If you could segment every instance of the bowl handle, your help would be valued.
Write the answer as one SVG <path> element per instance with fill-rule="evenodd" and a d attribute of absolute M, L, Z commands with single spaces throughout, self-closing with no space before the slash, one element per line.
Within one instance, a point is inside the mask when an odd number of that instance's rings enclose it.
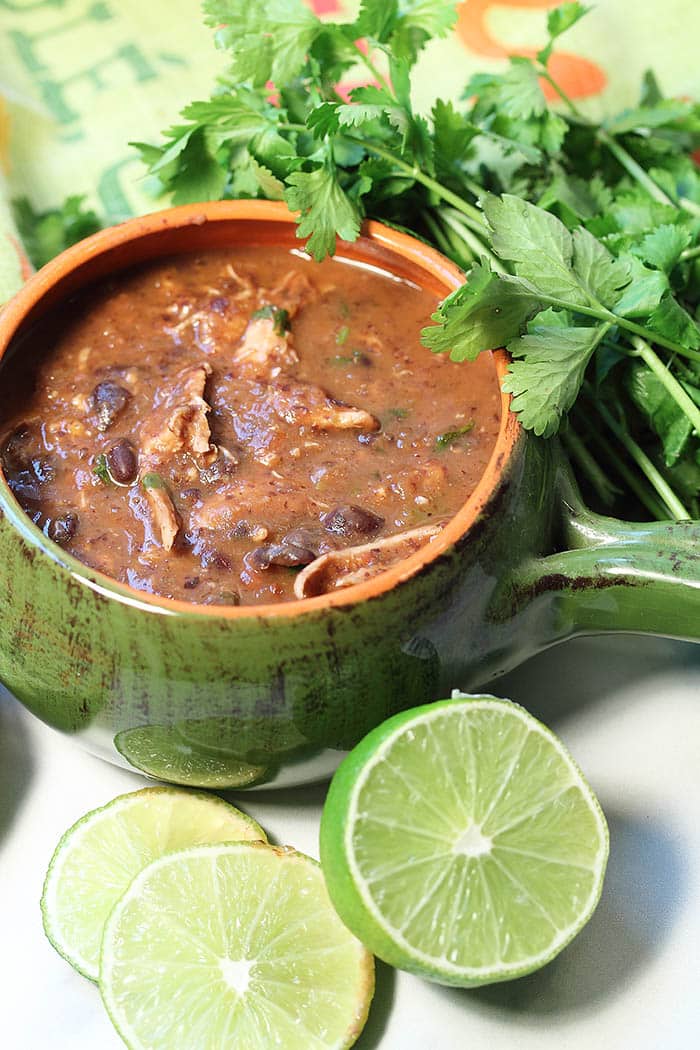
<path fill-rule="evenodd" d="M 597 515 L 584 506 L 563 454 L 557 453 L 556 488 L 560 505 L 559 552 L 523 562 L 499 588 L 497 603 L 505 613 L 524 615 L 542 647 L 576 634 L 609 631 L 642 633 L 700 642 L 700 521 L 663 521 L 632 523 Z"/>

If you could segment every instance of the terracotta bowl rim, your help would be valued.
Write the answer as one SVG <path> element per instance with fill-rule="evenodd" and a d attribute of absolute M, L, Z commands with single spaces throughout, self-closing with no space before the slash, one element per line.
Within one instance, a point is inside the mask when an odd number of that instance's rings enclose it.
<path fill-rule="evenodd" d="M 171 615 L 239 619 L 297 616 L 330 608 L 351 606 L 379 597 L 415 576 L 466 536 L 497 489 L 523 429 L 510 409 L 510 396 L 501 392 L 501 417 L 499 431 L 491 457 L 473 492 L 434 540 L 409 557 L 392 566 L 366 582 L 318 596 L 271 604 L 235 606 L 197 604 L 155 595 L 131 587 L 83 564 L 48 538 L 25 513 L 13 495 L 0 466 L 0 510 L 21 535 L 23 539 L 69 572 L 72 577 L 103 596 L 149 612 Z M 169 208 L 133 218 L 92 235 L 68 249 L 37 271 L 0 311 L 0 360 L 28 315 L 55 286 L 70 273 L 125 244 L 165 230 L 222 221 L 243 221 L 292 223 L 297 220 L 284 203 L 254 200 L 236 200 L 198 203 Z M 463 283 L 464 275 L 454 263 L 420 240 L 375 221 L 364 222 L 360 240 L 372 242 L 423 269 L 452 291 Z M 510 358 L 501 348 L 491 352 L 499 382 L 504 377 Z M 352 257 L 354 244 L 340 241 L 338 255 Z"/>

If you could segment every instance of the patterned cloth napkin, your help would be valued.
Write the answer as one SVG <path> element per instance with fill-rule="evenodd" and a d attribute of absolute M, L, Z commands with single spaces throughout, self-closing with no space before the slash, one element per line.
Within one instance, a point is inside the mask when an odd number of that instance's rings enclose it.
<path fill-rule="evenodd" d="M 207 97 L 217 73 L 225 67 L 225 56 L 215 50 L 211 32 L 203 24 L 198 0 L 0 0 L 0 158 L 4 175 L 0 173 L 0 304 L 15 292 L 28 272 L 12 221 L 9 199 L 26 194 L 38 210 L 57 205 L 69 194 L 84 194 L 102 216 L 113 222 L 159 206 L 139 159 L 127 144 L 131 140 L 156 141 L 160 130 L 175 121 L 180 107 L 195 97 Z M 635 103 L 643 70 L 652 65 L 665 92 L 698 96 L 700 83 L 697 42 L 700 37 L 700 2 L 691 0 L 599 0 L 594 10 L 566 36 L 562 51 L 554 56 L 552 70 L 564 87 L 594 113 Z M 433 44 L 422 56 L 416 75 L 416 104 L 426 109 L 437 95 L 457 98 L 472 71 L 499 68 L 508 53 L 531 53 L 543 42 L 546 11 L 559 0 L 468 0 L 460 6 L 459 20 L 453 37 Z M 319 16 L 337 17 L 357 7 L 353 0 L 306 0 Z"/>

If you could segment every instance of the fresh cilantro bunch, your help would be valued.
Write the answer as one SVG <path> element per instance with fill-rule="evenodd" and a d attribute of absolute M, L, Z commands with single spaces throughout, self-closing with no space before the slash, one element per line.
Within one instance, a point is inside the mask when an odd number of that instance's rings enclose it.
<path fill-rule="evenodd" d="M 460 360 L 506 344 L 513 359 L 504 385 L 524 426 L 545 438 L 561 433 L 589 494 L 601 507 L 662 518 L 700 517 L 700 181 L 691 153 L 700 146 L 700 108 L 693 102 L 663 98 L 653 75 L 646 75 L 639 106 L 595 124 L 579 111 L 550 74 L 548 64 L 558 38 L 588 12 L 581 2 L 565 3 L 548 14 L 546 44 L 534 59 L 514 57 L 503 73 L 477 75 L 466 85 L 461 106 L 438 100 L 428 118 L 413 111 L 410 72 L 426 43 L 451 31 L 456 5 L 442 0 L 364 0 L 354 22 L 321 22 L 301 0 L 205 0 L 205 17 L 231 61 L 212 98 L 190 104 L 160 146 L 140 144 L 141 155 L 176 203 L 221 197 L 283 198 L 299 215 L 299 233 L 316 259 L 334 252 L 336 237 L 355 239 L 365 216 L 381 219 L 432 241 L 468 271 L 465 285 L 442 303 L 423 339 L 428 348 Z M 341 98 L 335 85 L 361 64 L 373 82 Z M 561 103 L 551 110 L 541 87 L 548 82 Z"/>

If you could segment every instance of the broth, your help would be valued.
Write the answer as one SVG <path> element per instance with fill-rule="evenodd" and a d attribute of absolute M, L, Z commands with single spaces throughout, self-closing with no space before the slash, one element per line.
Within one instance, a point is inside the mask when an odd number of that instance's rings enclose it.
<path fill-rule="evenodd" d="M 341 257 L 313 264 L 302 252 L 264 246 L 181 256 L 141 267 L 81 293 L 37 327 L 22 349 L 21 373 L 9 367 L 4 386 L 2 458 L 5 475 L 18 501 L 36 524 L 82 562 L 140 590 L 196 603 L 251 604 L 289 600 L 299 594 L 299 577 L 324 558 L 334 569 L 321 575 L 325 590 L 366 578 L 425 541 L 461 507 L 480 478 L 493 449 L 500 421 L 500 395 L 491 357 L 457 365 L 420 347 L 420 331 L 437 305 L 434 294 Z M 405 544 L 389 540 L 410 533 Z"/>

